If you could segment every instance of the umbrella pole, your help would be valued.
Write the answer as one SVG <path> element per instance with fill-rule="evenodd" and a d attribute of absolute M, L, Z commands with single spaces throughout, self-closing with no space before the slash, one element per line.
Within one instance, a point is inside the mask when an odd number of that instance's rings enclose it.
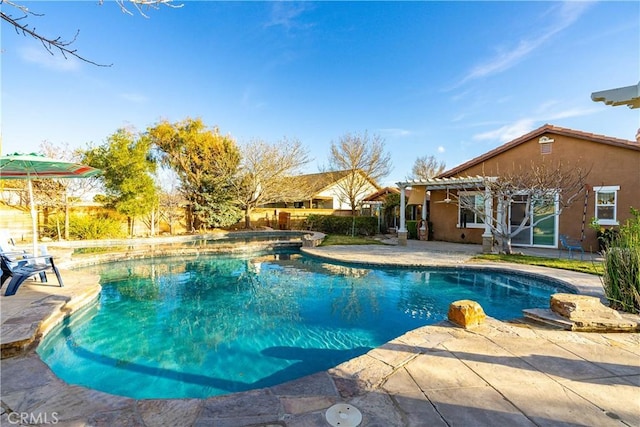
<path fill-rule="evenodd" d="M 37 240 L 37 214 L 34 203 L 33 190 L 32 182 L 30 178 L 28 180 L 28 185 L 30 205 L 31 214 L 32 220 L 33 242 L 33 255 L 38 256 L 39 254 Z"/>

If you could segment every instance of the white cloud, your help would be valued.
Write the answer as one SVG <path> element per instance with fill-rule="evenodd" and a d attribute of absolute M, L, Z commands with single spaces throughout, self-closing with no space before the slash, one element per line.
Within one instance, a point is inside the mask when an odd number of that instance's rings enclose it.
<path fill-rule="evenodd" d="M 522 118 L 512 123 L 501 126 L 493 130 L 477 134 L 472 137 L 475 140 L 497 140 L 504 143 L 517 138 L 529 132 L 544 123 L 553 123 L 559 120 L 570 118 L 581 117 L 593 114 L 601 111 L 597 106 L 579 107 L 566 107 L 556 100 L 549 100 L 539 105 L 529 117 Z M 483 123 L 476 125 L 486 126 L 492 123 Z"/>
<path fill-rule="evenodd" d="M 474 66 L 453 88 L 456 88 L 470 81 L 500 73 L 512 67 L 523 60 L 530 54 L 548 41 L 557 34 L 570 26 L 579 19 L 582 14 L 591 6 L 592 2 L 583 2 L 567 1 L 558 5 L 554 4 L 547 12 L 544 17 L 549 20 L 544 22 L 548 25 L 532 25 L 533 28 L 542 28 L 542 31 L 538 31 L 533 33 L 526 38 L 522 39 L 514 46 L 508 49 L 502 50 L 492 57 Z"/>
<path fill-rule="evenodd" d="M 67 55 L 67 60 L 61 54 L 54 51 L 54 55 L 47 51 L 44 47 L 38 45 L 36 46 L 27 46 L 20 48 L 18 52 L 21 58 L 26 61 L 40 66 L 46 68 L 58 71 L 76 71 L 80 69 L 80 61 L 75 58 L 75 57 Z"/>
<path fill-rule="evenodd" d="M 592 114 L 600 110 L 596 106 L 592 106 L 579 108 L 578 107 L 568 108 L 563 108 L 560 102 L 555 100 L 550 100 L 540 105 L 536 110 L 536 115 L 540 117 L 539 120 L 543 120 L 548 122 L 561 119 L 575 117 L 579 117 Z"/>
<path fill-rule="evenodd" d="M 142 104 L 147 103 L 148 99 L 145 95 L 137 93 L 122 93 L 118 95 L 124 99 L 133 103 L 138 104 Z"/>
<path fill-rule="evenodd" d="M 310 26 L 309 24 L 301 24 L 298 18 L 312 7 L 309 3 L 301 2 L 293 3 L 295 2 L 284 2 L 278 1 L 272 3 L 271 14 L 269 21 L 265 25 L 265 27 L 270 27 L 281 26 L 287 29 L 287 30 L 295 28 L 306 28 Z"/>
<path fill-rule="evenodd" d="M 460 113 L 453 117 L 452 116 L 451 122 L 455 123 L 456 122 L 460 122 L 464 120 L 467 116 L 467 114 L 465 113 Z"/>
<path fill-rule="evenodd" d="M 595 107 L 589 108 L 572 108 L 559 111 L 556 112 L 547 116 L 546 121 L 550 121 L 562 119 L 567 118 L 578 117 L 593 114 L 602 110 Z"/>
<path fill-rule="evenodd" d="M 444 153 L 446 151 L 444 146 L 438 146 L 437 149 L 438 153 Z"/>
<path fill-rule="evenodd" d="M 409 130 L 398 128 L 386 128 L 382 129 L 378 129 L 378 132 L 385 135 L 389 137 L 405 137 L 410 136 L 414 133 Z"/>
<path fill-rule="evenodd" d="M 503 143 L 517 138 L 529 132 L 535 128 L 535 120 L 531 119 L 522 119 L 513 123 L 502 126 L 500 128 L 474 135 L 473 140 L 498 140 Z"/>
<path fill-rule="evenodd" d="M 241 105 L 248 109 L 261 109 L 266 107 L 267 103 L 265 101 L 258 99 L 254 85 L 249 85 L 244 88 L 241 100 Z"/>

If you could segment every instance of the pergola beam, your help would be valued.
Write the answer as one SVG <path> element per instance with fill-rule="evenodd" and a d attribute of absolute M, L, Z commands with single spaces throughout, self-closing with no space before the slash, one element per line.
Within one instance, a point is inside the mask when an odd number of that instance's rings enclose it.
<path fill-rule="evenodd" d="M 591 99 L 595 102 L 603 102 L 607 105 L 615 106 L 626 105 L 631 109 L 640 108 L 640 82 L 636 85 L 594 92 L 591 95 Z"/>

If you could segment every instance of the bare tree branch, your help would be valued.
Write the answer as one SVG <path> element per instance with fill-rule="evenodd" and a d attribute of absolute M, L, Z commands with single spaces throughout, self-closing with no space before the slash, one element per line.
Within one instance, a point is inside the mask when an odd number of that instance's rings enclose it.
<path fill-rule="evenodd" d="M 292 186 L 290 177 L 298 172 L 300 168 L 310 161 L 307 150 L 299 140 L 285 138 L 275 143 L 268 143 L 261 140 L 255 140 L 245 144 L 242 148 L 243 159 L 240 168 L 237 183 L 238 203 L 245 212 L 245 228 L 251 228 L 250 216 L 252 209 L 260 205 L 283 201 L 294 201 L 304 199 L 305 189 Z"/>
<path fill-rule="evenodd" d="M 443 161 L 438 162 L 434 155 L 428 156 L 423 156 L 416 159 L 414 164 L 412 168 L 411 175 L 406 178 L 408 179 L 429 179 L 434 177 L 442 173 L 445 169 L 445 162 Z"/>
<path fill-rule="evenodd" d="M 391 157 L 385 150 L 385 140 L 378 135 L 369 136 L 367 131 L 360 135 L 347 133 L 340 138 L 338 142 L 331 142 L 329 166 L 331 172 L 336 172 L 348 171 L 348 174 L 337 182 L 337 188 L 340 198 L 348 203 L 354 216 L 359 201 L 365 196 L 364 191 L 375 182 L 389 174 L 391 170 Z"/>
<path fill-rule="evenodd" d="M 173 4 L 173 0 L 114 0 L 120 7 L 122 12 L 130 15 L 134 14 L 127 8 L 127 4 L 131 4 L 137 10 L 139 14 L 148 19 L 148 16 L 144 13 L 143 8 L 150 9 L 159 9 L 161 5 L 162 5 L 174 8 L 179 8 L 183 6 L 183 4 Z M 104 0 L 99 0 L 99 4 L 102 5 L 104 2 Z"/>
<path fill-rule="evenodd" d="M 532 228 L 552 216 L 558 216 L 583 193 L 585 180 L 590 171 L 578 165 L 567 166 L 561 163 L 550 165 L 532 163 L 529 168 L 524 167 L 492 177 L 483 176 L 481 180 L 473 190 L 476 194 L 472 196 L 456 194 L 452 195 L 458 202 L 460 209 L 471 211 L 481 218 L 483 223 L 489 226 L 494 237 L 500 242 L 505 253 L 511 253 L 511 240 L 527 227 Z M 510 217 L 511 207 L 518 204 L 523 206 L 523 217 L 518 224 L 513 224 Z M 485 210 L 486 197 L 490 198 L 489 202 L 493 207 L 491 216 Z"/>
<path fill-rule="evenodd" d="M 109 67 L 113 64 L 100 64 L 85 57 L 78 53 L 77 49 L 73 49 L 71 46 L 76 40 L 81 30 L 77 30 L 74 36 L 69 40 L 65 40 L 61 36 L 55 37 L 49 37 L 42 34 L 38 31 L 36 27 L 31 27 L 26 21 L 31 16 L 41 17 L 45 15 L 33 12 L 28 7 L 9 0 L 0 0 L 0 5 L 3 5 L 15 8 L 20 15 L 16 16 L 0 10 L 0 19 L 8 23 L 13 26 L 17 34 L 31 37 L 40 42 L 47 51 L 53 56 L 57 52 L 61 54 L 65 59 L 72 56 L 82 61 L 96 66 L 105 67 Z M 116 0 L 122 11 L 132 15 L 126 6 L 130 3 L 142 16 L 147 17 L 147 15 L 143 12 L 142 8 L 153 8 L 157 9 L 161 5 L 175 8 L 182 7 L 182 4 L 177 5 L 173 4 L 173 0 Z M 101 6 L 105 0 L 99 0 Z"/>

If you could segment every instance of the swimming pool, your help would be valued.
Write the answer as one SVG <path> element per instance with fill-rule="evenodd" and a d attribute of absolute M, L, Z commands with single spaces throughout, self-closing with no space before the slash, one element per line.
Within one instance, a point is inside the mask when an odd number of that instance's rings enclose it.
<path fill-rule="evenodd" d="M 547 307 L 550 294 L 565 290 L 553 282 L 520 275 L 457 269 L 436 269 L 373 268 L 329 263 L 291 250 L 255 255 L 211 255 L 175 258 L 155 258 L 97 265 L 88 269 L 101 275 L 103 288 L 99 300 L 49 333 L 38 348 L 40 356 L 60 378 L 70 383 L 134 398 L 200 398 L 270 386 L 320 371 L 362 354 L 410 330 L 446 319 L 449 303 L 461 299 L 472 299 L 480 303 L 488 315 L 503 320 L 520 317 L 522 308 Z"/>

